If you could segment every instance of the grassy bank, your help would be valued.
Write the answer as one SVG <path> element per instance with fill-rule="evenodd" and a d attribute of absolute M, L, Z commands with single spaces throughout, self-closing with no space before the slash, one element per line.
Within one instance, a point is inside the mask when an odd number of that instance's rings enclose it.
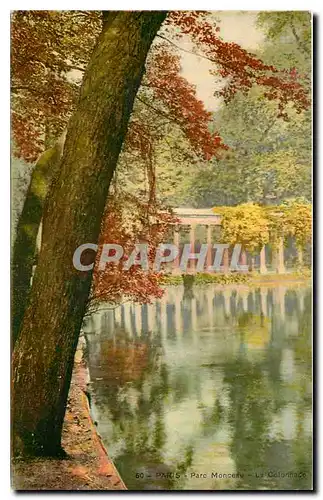
<path fill-rule="evenodd" d="M 202 273 L 179 275 L 165 275 L 161 280 L 161 284 L 167 286 L 176 286 L 183 285 L 183 279 L 195 286 L 207 284 L 217 284 L 221 285 L 232 284 L 246 284 L 250 285 L 255 284 L 271 284 L 283 282 L 294 282 L 292 283 L 308 281 L 311 279 L 311 272 L 308 268 L 303 270 L 291 272 L 283 274 L 270 273 L 266 274 L 261 274 L 257 272 L 248 272 L 242 273 L 234 272 L 225 274 L 223 273 L 216 273 L 212 274 L 206 273 Z"/>
<path fill-rule="evenodd" d="M 65 417 L 62 439 L 62 445 L 67 454 L 65 459 L 54 459 L 44 458 L 13 461 L 11 477 L 13 490 L 26 490 L 122 490 L 126 489 L 113 463 L 109 458 L 90 415 L 90 411 L 86 394 L 87 372 L 83 357 L 82 349 L 78 349 L 75 359 L 75 364 Z"/>

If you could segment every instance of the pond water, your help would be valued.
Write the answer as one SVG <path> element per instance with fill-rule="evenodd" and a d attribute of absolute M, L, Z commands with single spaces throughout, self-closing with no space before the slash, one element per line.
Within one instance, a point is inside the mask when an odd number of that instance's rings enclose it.
<path fill-rule="evenodd" d="M 310 489 L 312 462 L 312 384 L 311 290 L 303 285 L 288 286 L 280 284 L 275 287 L 220 286 L 208 285 L 193 289 L 193 296 L 180 287 L 169 287 L 163 298 L 148 305 L 125 304 L 113 310 L 103 308 L 85 322 L 93 414 L 101 436 L 128 489 L 133 490 L 219 490 Z"/>

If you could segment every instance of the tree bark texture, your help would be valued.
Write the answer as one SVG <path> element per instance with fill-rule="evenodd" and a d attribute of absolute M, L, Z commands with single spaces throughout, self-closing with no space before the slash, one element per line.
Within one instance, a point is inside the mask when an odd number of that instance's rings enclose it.
<path fill-rule="evenodd" d="M 30 287 L 33 266 L 36 254 L 36 245 L 37 237 L 42 217 L 46 197 L 51 183 L 58 170 L 64 143 L 64 137 L 62 137 L 55 146 L 49 149 L 42 154 L 34 167 L 23 208 L 18 221 L 15 241 L 14 241 L 12 257 L 12 284 L 11 293 L 12 315 L 12 345 L 14 345 L 19 333 L 21 323 L 25 310 Z"/>
<path fill-rule="evenodd" d="M 118 11 L 105 16 L 102 30 L 84 76 L 77 107 L 69 122 L 63 155 L 58 173 L 50 191 L 43 220 L 42 245 L 27 308 L 13 354 L 13 388 L 12 392 L 13 438 L 14 454 L 55 456 L 61 452 L 61 433 L 76 347 L 91 283 L 91 272 L 76 271 L 72 263 L 73 253 L 79 245 L 89 242 L 97 243 L 109 187 L 126 133 L 135 97 L 143 75 L 146 57 L 150 46 L 161 24 L 166 16 L 166 12 L 124 12 Z"/>

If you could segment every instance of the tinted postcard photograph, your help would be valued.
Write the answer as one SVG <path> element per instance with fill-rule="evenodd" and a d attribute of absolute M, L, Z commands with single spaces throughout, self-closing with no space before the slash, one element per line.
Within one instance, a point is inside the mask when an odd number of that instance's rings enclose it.
<path fill-rule="evenodd" d="M 15 10 L 10 13 L 11 62 L 11 480 L 12 490 L 245 491 L 313 491 L 312 322 L 312 16 L 310 11 L 265 11 Z"/>

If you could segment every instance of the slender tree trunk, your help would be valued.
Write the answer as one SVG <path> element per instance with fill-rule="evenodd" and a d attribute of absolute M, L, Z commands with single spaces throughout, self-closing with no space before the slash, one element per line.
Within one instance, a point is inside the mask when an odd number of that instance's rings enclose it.
<path fill-rule="evenodd" d="M 129 119 L 135 97 L 142 78 L 146 58 L 150 45 L 166 15 L 166 12 L 115 12 L 106 15 L 102 31 L 84 76 L 78 105 L 69 123 L 60 169 L 50 192 L 44 216 L 42 244 L 28 305 L 13 355 L 13 386 L 12 395 L 13 417 L 13 440 L 14 454 L 37 455 L 58 455 L 61 450 L 61 432 L 77 343 L 91 283 L 91 272 L 76 271 L 72 263 L 73 253 L 80 244 L 97 242 L 109 187 L 126 133 Z"/>
<path fill-rule="evenodd" d="M 64 143 L 64 137 L 62 137 L 55 146 L 44 152 L 40 157 L 33 170 L 29 186 L 23 208 L 18 221 L 12 256 L 12 344 L 14 345 L 19 333 L 21 323 L 25 310 L 30 287 L 33 266 L 35 259 L 37 237 L 43 213 L 44 206 L 49 187 L 58 169 Z"/>

